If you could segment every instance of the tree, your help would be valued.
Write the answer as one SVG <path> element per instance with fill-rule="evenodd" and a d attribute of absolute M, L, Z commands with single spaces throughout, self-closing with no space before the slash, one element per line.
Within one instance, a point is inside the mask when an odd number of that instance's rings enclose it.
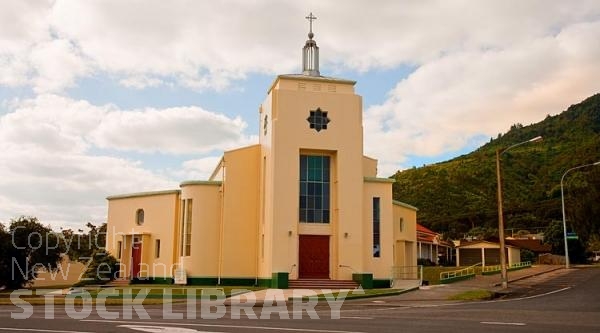
<path fill-rule="evenodd" d="M 118 260 L 107 252 L 102 250 L 95 252 L 92 256 L 92 260 L 83 275 L 83 280 L 78 284 L 100 284 L 109 282 L 115 279 L 119 269 Z"/>
<path fill-rule="evenodd" d="M 563 225 L 561 221 L 553 221 L 546 229 L 544 233 L 544 241 L 552 246 L 552 254 L 565 255 L 564 246 L 564 240 Z M 571 263 L 585 263 L 586 259 L 585 252 L 585 248 L 580 239 L 572 239 L 568 241 L 569 258 Z"/>
<path fill-rule="evenodd" d="M 51 271 L 56 271 L 61 261 L 64 248 L 59 234 L 55 233 L 48 227 L 43 225 L 34 217 L 27 217 L 23 216 L 12 220 L 8 228 L 0 227 L 0 286 L 4 285 L 9 289 L 16 289 L 29 285 L 37 276 L 38 271 L 43 269 Z"/>
<path fill-rule="evenodd" d="M 78 285 L 105 283 L 115 279 L 118 268 L 118 260 L 105 250 L 107 224 L 104 223 L 98 227 L 93 224 L 88 222 L 85 226 L 89 229 L 87 233 L 76 233 L 69 229 L 62 231 L 63 241 L 67 253 L 72 260 L 83 262 L 87 267 L 81 280 Z"/>
<path fill-rule="evenodd" d="M 86 262 L 97 252 L 104 250 L 106 245 L 106 234 L 107 224 L 103 223 L 100 227 L 96 227 L 93 223 L 88 222 L 85 226 L 89 229 L 87 233 L 83 233 L 81 229 L 79 233 L 75 233 L 72 229 L 66 229 L 62 231 L 62 240 L 67 254 L 71 260 Z"/>

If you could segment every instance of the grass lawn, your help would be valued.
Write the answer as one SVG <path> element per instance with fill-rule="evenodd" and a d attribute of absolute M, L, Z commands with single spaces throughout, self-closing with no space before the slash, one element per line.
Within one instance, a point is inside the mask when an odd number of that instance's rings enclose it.
<path fill-rule="evenodd" d="M 487 290 L 471 290 L 465 292 L 454 295 L 449 297 L 449 300 L 474 301 L 479 300 L 488 300 L 493 299 L 494 295 L 491 291 Z"/>
<path fill-rule="evenodd" d="M 229 297 L 241 292 L 257 290 L 263 288 L 249 287 L 245 286 L 241 287 L 231 286 L 222 287 L 216 286 L 197 286 L 199 287 L 164 285 L 157 286 L 139 285 L 130 285 L 132 286 L 114 287 L 93 287 L 77 288 L 80 292 L 67 295 L 58 294 L 53 299 L 54 304 L 60 305 L 66 302 L 74 302 L 74 304 L 81 304 L 85 301 L 90 301 L 95 303 L 99 295 L 103 298 L 106 305 L 120 305 L 124 303 L 141 303 L 145 305 L 156 304 L 161 304 L 167 302 L 185 302 L 190 294 L 194 299 L 200 299 L 204 296 L 214 299 L 218 297 Z M 31 291 L 31 295 L 23 294 L 23 292 L 18 292 L 21 294 L 19 302 L 23 303 L 27 302 L 33 305 L 42 305 L 46 303 L 45 295 L 54 290 L 45 288 L 38 288 L 25 291 Z M 4 291 L 0 293 L 0 305 L 5 304 L 14 304 L 10 298 L 11 291 Z M 172 295 L 165 300 L 163 297 L 165 293 Z M 141 293 L 143 299 L 135 299 Z"/>

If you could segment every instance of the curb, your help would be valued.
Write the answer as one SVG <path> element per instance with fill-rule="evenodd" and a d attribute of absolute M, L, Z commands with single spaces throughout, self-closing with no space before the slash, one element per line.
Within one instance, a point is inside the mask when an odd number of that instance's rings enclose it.
<path fill-rule="evenodd" d="M 517 278 L 511 280 L 511 279 L 508 280 L 509 284 L 511 282 L 515 282 L 529 278 L 542 275 L 545 274 L 559 270 L 565 268 L 563 267 L 558 267 L 542 272 L 535 273 L 527 275 Z M 503 284 L 500 282 L 493 285 L 495 287 L 501 286 Z"/>
<path fill-rule="evenodd" d="M 290 297 L 287 299 L 282 301 L 270 300 L 270 304 L 265 305 L 265 299 L 256 299 L 252 306 L 253 307 L 273 307 L 286 306 L 292 304 L 295 302 L 309 300 L 302 297 Z M 395 296 L 406 293 L 414 291 L 419 289 L 418 285 L 417 287 L 410 288 L 384 294 L 372 295 L 350 295 L 344 298 L 343 302 L 347 300 L 356 300 L 361 299 L 382 297 Z M 250 307 L 250 305 L 246 305 L 247 302 L 239 302 L 234 304 L 235 306 L 244 307 Z M 232 306 L 230 298 L 228 298 L 224 304 L 227 308 Z M 319 296 L 317 304 L 321 303 L 325 303 L 326 299 Z"/>

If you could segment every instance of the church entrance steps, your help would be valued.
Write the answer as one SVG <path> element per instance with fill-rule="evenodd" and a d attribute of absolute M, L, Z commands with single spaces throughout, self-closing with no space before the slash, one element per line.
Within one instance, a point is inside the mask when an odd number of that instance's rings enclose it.
<path fill-rule="evenodd" d="M 299 279 L 297 280 L 289 280 L 288 288 L 293 289 L 355 289 L 360 285 L 356 282 L 351 280 L 341 280 L 319 279 Z"/>
<path fill-rule="evenodd" d="M 130 284 L 130 280 L 126 279 L 116 279 L 112 281 L 108 283 L 107 282 L 107 286 L 120 287 L 127 286 Z"/>

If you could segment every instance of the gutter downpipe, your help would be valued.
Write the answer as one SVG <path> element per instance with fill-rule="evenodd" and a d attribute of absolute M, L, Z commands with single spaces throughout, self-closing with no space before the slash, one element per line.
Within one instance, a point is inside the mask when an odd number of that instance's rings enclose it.
<path fill-rule="evenodd" d="M 223 265 L 223 260 L 224 226 L 224 206 L 226 177 L 225 172 L 226 172 L 225 167 L 225 158 L 223 157 L 221 166 L 222 168 L 222 172 L 223 178 L 221 187 L 221 191 L 220 198 L 221 196 L 220 209 L 220 224 L 219 247 L 219 251 L 218 272 L 218 285 L 221 285 L 221 281 Z"/>

